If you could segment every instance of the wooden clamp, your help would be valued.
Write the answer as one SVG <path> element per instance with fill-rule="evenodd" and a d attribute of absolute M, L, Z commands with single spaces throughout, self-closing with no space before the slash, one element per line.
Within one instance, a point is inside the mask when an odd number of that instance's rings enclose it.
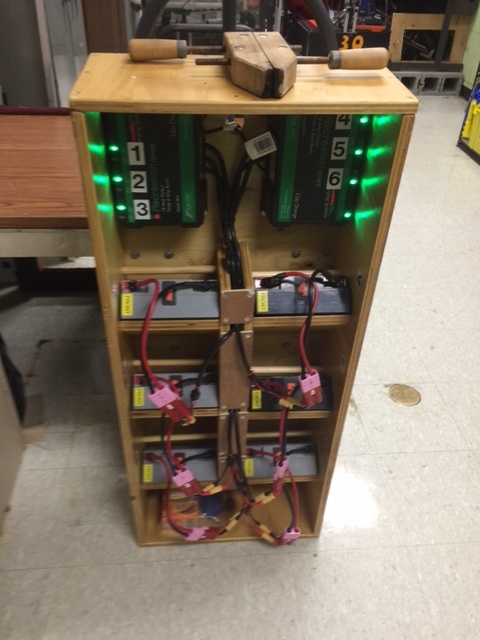
<path fill-rule="evenodd" d="M 214 54 L 224 52 L 224 57 L 218 58 L 214 57 L 196 58 L 196 64 L 207 65 L 228 65 L 232 81 L 236 85 L 261 98 L 280 98 L 286 94 L 295 83 L 297 64 L 328 64 L 329 69 L 362 70 L 382 69 L 388 64 L 389 52 L 383 48 L 374 48 L 334 51 L 325 57 L 307 57 L 297 56 L 292 48 L 278 32 L 226 32 L 224 36 L 224 47 L 188 47 L 185 41 L 153 40 L 143 39 L 131 40 L 129 48 L 131 57 L 133 61 L 156 60 L 165 60 L 175 58 L 185 58 L 188 53 L 199 54 Z"/>

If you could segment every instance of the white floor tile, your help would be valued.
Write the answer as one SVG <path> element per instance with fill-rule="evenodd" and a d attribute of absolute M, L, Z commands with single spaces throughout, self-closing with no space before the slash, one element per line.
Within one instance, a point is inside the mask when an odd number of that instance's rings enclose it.
<path fill-rule="evenodd" d="M 409 548 L 409 553 L 419 578 L 421 587 L 435 625 L 445 639 L 477 640 L 480 636 L 480 610 L 478 606 L 480 599 L 480 544 L 452 544 L 442 545 L 416 546 Z"/>
<path fill-rule="evenodd" d="M 328 498 L 320 540 L 320 549 L 349 549 L 371 547 L 390 547 L 402 545 L 403 541 L 388 494 L 385 490 L 382 474 L 378 470 L 375 457 L 370 455 L 342 455 L 338 457 Z"/>
<path fill-rule="evenodd" d="M 407 545 L 432 544 L 459 542 L 480 542 L 480 510 L 479 506 L 480 484 L 480 451 L 446 451 L 446 452 L 402 454 L 378 454 L 378 463 L 395 512 L 396 521 L 401 529 L 403 538 Z"/>
<path fill-rule="evenodd" d="M 424 383 L 414 385 L 421 395 L 421 402 L 415 406 L 404 406 L 395 402 L 389 398 L 389 385 L 363 385 L 356 388 L 355 397 L 359 414 L 373 452 L 382 453 L 429 451 L 462 450 L 468 449 L 468 444 L 453 418 L 453 414 L 433 383 Z"/>

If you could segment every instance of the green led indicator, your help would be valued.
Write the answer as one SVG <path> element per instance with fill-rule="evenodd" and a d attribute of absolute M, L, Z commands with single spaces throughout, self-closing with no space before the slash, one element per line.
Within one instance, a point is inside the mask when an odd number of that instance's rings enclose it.
<path fill-rule="evenodd" d="M 347 219 L 352 217 L 352 213 L 350 212 L 345 212 L 343 216 L 343 217 Z"/>
<path fill-rule="evenodd" d="M 118 152 L 119 150 L 119 146 L 115 145 L 109 145 L 109 150 L 113 152 Z"/>
<path fill-rule="evenodd" d="M 358 183 L 358 179 L 354 178 L 353 178 L 349 180 L 349 184 L 352 185 L 356 185 Z"/>
<path fill-rule="evenodd" d="M 363 149 L 357 149 L 354 151 L 354 155 L 359 156 L 363 154 Z"/>
<path fill-rule="evenodd" d="M 104 152 L 104 146 L 102 145 L 91 143 L 89 145 L 88 143 L 88 148 L 92 153 L 101 154 Z"/>
<path fill-rule="evenodd" d="M 120 176 L 113 176 L 113 178 L 112 178 L 115 183 L 119 183 L 123 181 L 123 178 Z"/>
<path fill-rule="evenodd" d="M 124 205 L 117 205 L 116 208 L 119 211 L 124 211 L 128 208 Z"/>
<path fill-rule="evenodd" d="M 99 205 L 97 207 L 99 211 L 107 213 L 111 211 L 111 206 L 107 204 L 97 204 Z"/>
<path fill-rule="evenodd" d="M 364 124 L 368 123 L 369 119 L 367 116 L 362 116 L 360 119 L 360 123 L 363 124 Z"/>
<path fill-rule="evenodd" d="M 94 175 L 93 177 L 93 181 L 97 184 L 108 184 L 108 177 L 107 177 L 103 175 Z"/>

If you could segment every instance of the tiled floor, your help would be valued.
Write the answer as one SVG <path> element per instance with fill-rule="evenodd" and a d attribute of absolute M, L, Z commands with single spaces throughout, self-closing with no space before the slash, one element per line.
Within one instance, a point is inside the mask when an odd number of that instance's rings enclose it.
<path fill-rule="evenodd" d="M 95 296 L 29 298 L 9 288 L 0 296 L 0 325 L 14 358 L 27 377 L 29 390 L 45 394 L 47 440 L 27 448 L 0 544 L 0 639 L 5 640 L 136 640 L 142 638 L 185 640 L 334 640 L 465 640 L 480 638 L 480 300 L 476 281 L 480 265 L 480 167 L 455 146 L 466 103 L 458 98 L 429 98 L 422 101 L 393 221 L 320 540 L 299 541 L 293 548 L 273 549 L 259 542 L 141 549 L 134 542 L 99 309 Z M 387 397 L 387 386 L 395 382 L 415 385 L 424 398 L 417 407 L 401 407 Z"/>

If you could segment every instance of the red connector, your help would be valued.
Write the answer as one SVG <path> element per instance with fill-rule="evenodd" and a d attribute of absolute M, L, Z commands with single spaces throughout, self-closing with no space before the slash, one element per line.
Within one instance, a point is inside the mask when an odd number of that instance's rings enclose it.
<path fill-rule="evenodd" d="M 192 423 L 194 420 L 188 407 L 183 403 L 175 392 L 170 388 L 165 386 L 154 391 L 154 392 L 148 396 L 152 403 L 159 409 L 171 418 L 175 422 L 183 422 Z"/>
<path fill-rule="evenodd" d="M 280 538 L 279 545 L 282 546 L 292 545 L 299 537 L 301 533 L 301 529 L 297 527 L 290 529 L 292 530 L 287 529 L 283 532 Z"/>
<path fill-rule="evenodd" d="M 299 377 L 299 382 L 302 394 L 303 403 L 308 409 L 316 404 L 321 403 L 323 399 L 319 373 L 313 369 L 305 374 L 305 378 Z"/>
<path fill-rule="evenodd" d="M 201 492 L 201 487 L 199 483 L 195 478 L 192 473 L 189 469 L 184 469 L 183 471 L 179 471 L 174 474 L 172 478 L 173 483 L 188 497 L 193 497 L 199 495 Z"/>

